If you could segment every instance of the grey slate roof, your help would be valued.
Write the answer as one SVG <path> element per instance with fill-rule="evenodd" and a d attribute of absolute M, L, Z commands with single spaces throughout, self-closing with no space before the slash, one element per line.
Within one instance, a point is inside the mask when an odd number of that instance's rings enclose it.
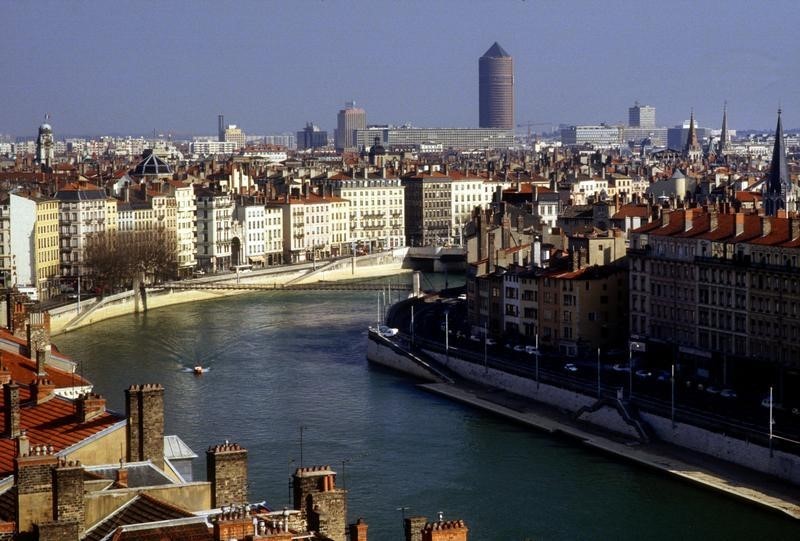
<path fill-rule="evenodd" d="M 180 437 L 175 435 L 164 436 L 164 455 L 168 460 L 183 459 L 193 459 L 198 457 L 186 443 L 182 441 Z"/>

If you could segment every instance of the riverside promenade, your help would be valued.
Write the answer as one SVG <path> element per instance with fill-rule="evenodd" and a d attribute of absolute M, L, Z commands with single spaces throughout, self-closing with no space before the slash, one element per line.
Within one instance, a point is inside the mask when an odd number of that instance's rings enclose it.
<path fill-rule="evenodd" d="M 229 273 L 178 282 L 182 285 L 194 283 L 203 284 L 215 284 L 264 285 L 281 286 L 307 284 L 324 281 L 338 281 L 377 278 L 411 272 L 411 269 L 403 268 L 403 254 L 387 253 L 356 258 L 356 262 L 350 258 L 316 264 L 288 265 L 241 273 Z M 144 299 L 134 290 L 107 297 L 98 302 L 94 299 L 49 310 L 51 319 L 51 334 L 57 335 L 108 319 L 135 314 L 158 308 L 180 304 L 210 300 L 251 292 L 257 289 L 201 289 L 169 288 L 168 284 L 155 289 L 148 289 Z"/>
<path fill-rule="evenodd" d="M 795 487 L 765 475 L 731 463 L 660 442 L 651 442 L 644 445 L 613 432 L 577 420 L 560 410 L 498 389 L 489 389 L 467 384 L 454 385 L 439 383 L 419 384 L 423 389 L 550 433 L 575 439 L 588 446 L 650 468 L 656 469 L 706 488 L 722 492 L 776 511 L 800 520 L 800 494 Z"/>

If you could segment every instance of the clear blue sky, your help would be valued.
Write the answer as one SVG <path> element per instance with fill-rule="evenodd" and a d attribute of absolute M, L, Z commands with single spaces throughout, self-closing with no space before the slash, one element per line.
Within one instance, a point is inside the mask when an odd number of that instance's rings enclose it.
<path fill-rule="evenodd" d="M 337 110 L 350 98 L 367 110 L 368 123 L 412 123 L 419 126 L 476 126 L 478 115 L 477 59 L 496 40 L 514 57 L 516 122 L 572 123 L 624 122 L 634 100 L 656 106 L 658 124 L 671 126 L 688 117 L 692 106 L 701 126 L 719 127 L 723 102 L 727 99 L 731 128 L 772 128 L 779 103 L 783 105 L 785 127 L 800 126 L 800 1 L 568 1 L 552 0 L 356 1 L 334 0 L 301 1 L 46 1 L 0 0 L 0 133 L 32 136 L 47 111 L 57 134 L 80 134 L 168 132 L 214 134 L 218 112 L 254 135 L 299 130 L 308 120 L 332 131 Z"/>

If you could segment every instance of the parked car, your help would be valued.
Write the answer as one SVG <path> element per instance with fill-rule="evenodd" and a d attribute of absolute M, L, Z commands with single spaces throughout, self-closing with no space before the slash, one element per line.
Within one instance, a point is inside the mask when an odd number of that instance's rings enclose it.
<path fill-rule="evenodd" d="M 578 367 L 575 364 L 571 363 L 567 363 L 564 365 L 564 369 L 569 372 L 574 373 L 578 371 Z"/>
<path fill-rule="evenodd" d="M 485 341 L 486 341 L 486 345 L 490 346 L 494 346 L 497 344 L 495 340 L 493 338 L 489 338 L 487 337 Z"/>
<path fill-rule="evenodd" d="M 630 366 L 617 363 L 612 366 L 612 370 L 619 372 L 629 372 L 630 370 Z"/>
<path fill-rule="evenodd" d="M 720 394 L 721 390 L 721 389 L 715 386 L 711 385 L 709 385 L 709 386 L 705 388 L 705 391 L 710 394 Z"/>
<path fill-rule="evenodd" d="M 398 333 L 398 329 L 396 328 L 389 327 L 385 325 L 379 325 L 378 330 L 381 335 L 385 337 L 390 337 L 394 336 Z"/>
<path fill-rule="evenodd" d="M 538 355 L 539 353 L 538 349 L 533 346 L 525 346 L 525 352 L 530 355 Z"/>
<path fill-rule="evenodd" d="M 721 397 L 725 398 L 734 399 L 738 396 L 736 392 L 732 389 L 729 389 L 725 388 L 727 389 L 722 389 L 719 393 Z"/>
<path fill-rule="evenodd" d="M 470 335 L 469 339 L 474 342 L 481 342 L 481 338 L 476 335 Z"/>
<path fill-rule="evenodd" d="M 458 295 L 458 300 L 466 301 L 467 299 L 467 298 L 466 294 L 462 294 L 464 293 Z"/>
<path fill-rule="evenodd" d="M 523 345 L 515 345 L 513 348 L 514 351 L 519 352 L 524 352 L 526 351 L 526 347 Z"/>
<path fill-rule="evenodd" d="M 652 372 L 648 370 L 644 369 L 640 369 L 635 372 L 636 377 L 640 379 L 647 379 L 651 377 L 652 377 Z"/>

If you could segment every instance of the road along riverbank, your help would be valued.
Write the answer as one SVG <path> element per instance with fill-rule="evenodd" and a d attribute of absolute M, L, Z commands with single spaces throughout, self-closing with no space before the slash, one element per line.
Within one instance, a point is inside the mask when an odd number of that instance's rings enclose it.
<path fill-rule="evenodd" d="M 666 439 L 649 438 L 634 428 L 609 404 L 587 410 L 594 399 L 574 392 L 504 373 L 495 369 L 463 361 L 451 355 L 447 358 L 437 352 L 422 350 L 413 355 L 407 352 L 400 341 L 379 336 L 371 332 L 368 337 L 368 360 L 433 383 L 421 384 L 424 389 L 554 434 L 564 435 L 603 452 L 656 469 L 676 477 L 780 512 L 800 520 L 800 495 L 794 485 L 765 473 L 732 462 L 730 454 L 723 458 L 703 453 L 687 445 L 679 446 Z M 727 448 L 726 437 L 704 431 L 700 440 L 715 447 Z M 426 368 L 427 364 L 456 375 L 456 384 L 447 383 L 435 372 Z M 692 434 L 703 429 L 686 425 L 674 429 Z M 751 452 L 759 455 L 770 452 L 750 443 Z M 769 460 L 786 463 L 788 457 L 770 455 Z M 417 354 L 425 357 L 426 363 L 420 363 Z M 652 428 L 653 419 L 647 419 Z"/>

